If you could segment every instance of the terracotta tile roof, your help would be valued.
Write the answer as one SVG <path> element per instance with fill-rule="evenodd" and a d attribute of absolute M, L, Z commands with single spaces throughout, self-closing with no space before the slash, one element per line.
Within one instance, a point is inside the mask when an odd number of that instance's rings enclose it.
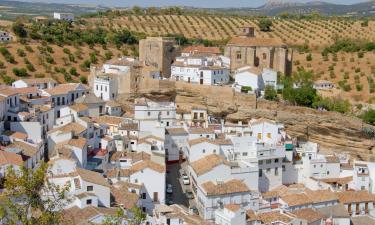
<path fill-rule="evenodd" d="M 246 211 L 246 220 L 249 221 L 256 221 L 258 218 L 254 211 L 250 209 Z"/>
<path fill-rule="evenodd" d="M 111 169 L 106 172 L 107 177 L 110 178 L 128 177 L 129 177 L 131 173 L 132 172 L 128 169 L 120 169 L 114 168 L 116 169 Z"/>
<path fill-rule="evenodd" d="M 5 101 L 6 99 L 6 97 L 0 95 L 0 101 Z"/>
<path fill-rule="evenodd" d="M 75 147 L 82 149 L 84 149 L 84 147 L 85 147 L 87 143 L 87 139 L 82 137 L 77 137 L 79 138 L 73 138 L 69 140 L 68 144 Z"/>
<path fill-rule="evenodd" d="M 186 135 L 189 133 L 183 128 L 166 128 L 166 133 L 170 135 Z"/>
<path fill-rule="evenodd" d="M 325 217 L 323 218 L 332 218 L 330 217 L 337 218 L 350 218 L 348 211 L 343 204 L 337 204 L 337 205 L 320 208 L 317 208 L 317 211 Z"/>
<path fill-rule="evenodd" d="M 234 179 L 227 181 L 220 184 L 216 184 L 211 181 L 206 182 L 201 185 L 207 196 L 220 195 L 224 195 L 238 193 L 250 192 L 249 188 L 247 186 L 243 181 L 237 179 Z"/>
<path fill-rule="evenodd" d="M 8 165 L 15 165 L 22 166 L 24 163 L 22 156 L 18 154 L 12 152 L 8 152 L 1 150 L 0 151 L 0 164 L 1 166 Z"/>
<path fill-rule="evenodd" d="M 346 204 L 349 203 L 353 203 L 370 202 L 374 202 L 374 195 L 371 194 L 366 191 L 347 191 L 343 192 L 339 192 L 337 193 L 340 203 Z"/>
<path fill-rule="evenodd" d="M 68 133 L 73 131 L 76 135 L 80 134 L 86 130 L 87 129 L 83 126 L 77 123 L 73 122 L 63 126 L 59 127 L 53 129 L 48 132 L 50 134 L 59 131 L 63 133 Z"/>
<path fill-rule="evenodd" d="M 277 46 L 277 47 L 281 46 L 285 46 L 285 44 L 279 40 L 278 39 L 270 38 L 258 38 L 240 37 L 234 37 L 229 41 L 227 45 L 232 46 L 230 45 L 237 46 L 243 46 L 247 47 L 248 45 L 249 47 L 256 46 L 262 46 L 266 47 L 271 46 Z"/>
<path fill-rule="evenodd" d="M 142 170 L 147 168 L 151 169 L 160 173 L 164 173 L 166 172 L 166 168 L 165 165 L 162 165 L 157 163 L 150 160 L 146 160 L 139 162 L 135 164 L 130 168 L 132 174 L 133 173 L 134 173 Z"/>
<path fill-rule="evenodd" d="M 329 190 L 316 190 L 314 191 L 306 191 L 306 194 L 307 192 L 309 198 L 315 203 L 318 203 L 332 201 L 338 201 L 338 199 L 337 195 L 333 192 Z"/>
<path fill-rule="evenodd" d="M 124 120 L 124 118 L 122 117 L 109 116 L 105 115 L 107 116 L 102 116 L 93 118 L 93 121 L 100 124 L 105 124 L 119 126 Z"/>
<path fill-rule="evenodd" d="M 80 103 L 75 103 L 77 104 L 74 104 L 68 107 L 77 112 L 80 112 L 88 110 L 88 106 L 84 104 Z"/>
<path fill-rule="evenodd" d="M 7 97 L 10 96 L 18 94 L 16 90 L 16 88 L 11 88 L 7 87 L 7 88 L 0 89 L 0 95 Z"/>
<path fill-rule="evenodd" d="M 99 173 L 92 171 L 76 167 L 76 174 L 78 174 L 81 178 L 83 180 L 92 183 L 104 186 L 109 187 L 109 185 L 104 177 Z"/>
<path fill-rule="evenodd" d="M 151 157 L 150 154 L 143 152 L 131 152 L 121 151 L 117 151 L 113 153 L 110 158 L 110 161 L 116 161 L 122 158 L 125 159 L 131 159 L 133 163 L 138 162 L 136 161 L 146 160 L 150 160 Z"/>
<path fill-rule="evenodd" d="M 279 195 L 277 191 L 267 191 L 269 192 L 265 192 L 261 194 L 263 198 L 267 199 L 272 198 L 279 197 Z"/>
<path fill-rule="evenodd" d="M 284 202 L 288 204 L 289 207 L 291 207 L 305 205 L 311 204 L 314 202 L 304 193 L 300 193 L 302 194 L 291 194 L 283 196 L 281 198 Z"/>
<path fill-rule="evenodd" d="M 304 219 L 305 220 L 310 224 L 323 219 L 323 215 L 321 214 L 317 211 L 310 208 L 306 208 L 304 209 L 297 210 L 290 212 L 290 213 L 300 219 Z"/>
<path fill-rule="evenodd" d="M 239 211 L 238 210 L 242 207 L 238 204 L 228 204 L 224 205 L 224 208 L 233 212 Z"/>
<path fill-rule="evenodd" d="M 95 94 L 91 93 L 87 94 L 86 94 L 78 98 L 74 101 L 76 103 L 89 104 L 87 105 L 92 104 L 101 104 L 105 103 L 102 99 L 97 97 Z"/>
<path fill-rule="evenodd" d="M 163 142 L 164 140 L 165 139 L 152 135 L 148 135 L 150 136 L 146 136 L 144 137 L 139 139 L 139 141 L 147 140 L 152 139 L 157 140 Z"/>
<path fill-rule="evenodd" d="M 348 177 L 335 178 L 331 178 L 315 179 L 330 184 L 336 184 L 334 183 L 341 184 L 347 184 L 353 180 L 353 177 L 352 176 L 348 176 Z"/>
<path fill-rule="evenodd" d="M 191 163 L 191 166 L 197 175 L 198 176 L 199 176 L 206 173 L 210 171 L 214 168 L 222 164 L 226 164 L 227 165 L 228 163 L 223 156 L 220 156 L 215 154 L 211 154 L 201 159 L 195 161 Z"/>
<path fill-rule="evenodd" d="M 115 216 L 117 213 L 118 209 L 116 208 L 112 208 L 96 207 L 90 206 L 83 208 L 82 209 L 76 206 L 75 206 L 68 209 L 64 210 L 63 215 L 63 222 L 61 222 L 65 225 L 69 225 L 73 224 L 78 225 L 82 225 L 91 224 L 93 219 L 99 215 Z"/>
<path fill-rule="evenodd" d="M 201 138 L 192 139 L 188 141 L 188 143 L 191 147 L 192 146 L 202 143 L 207 142 L 209 142 L 209 139 L 204 137 L 199 137 Z"/>
<path fill-rule="evenodd" d="M 189 46 L 184 48 L 182 51 L 182 53 L 200 54 L 213 54 L 217 55 L 222 53 L 218 47 L 208 47 L 201 45 L 192 45 L 194 46 Z"/>
<path fill-rule="evenodd" d="M 27 139 L 28 135 L 24 133 L 12 131 L 7 130 L 7 132 L 6 130 L 3 134 L 10 137 L 11 138 L 13 138 L 25 140 Z"/>
<path fill-rule="evenodd" d="M 86 86 L 78 83 L 69 83 L 65 84 L 60 84 L 55 87 L 49 89 L 45 89 L 45 93 L 46 92 L 51 95 L 61 95 L 66 94 L 73 91 L 77 90 L 78 87 L 82 85 L 85 89 L 85 91 L 88 91 L 90 89 Z"/>
<path fill-rule="evenodd" d="M 124 182 L 119 182 L 112 186 L 111 187 L 111 194 L 113 195 L 115 203 L 119 205 L 121 204 L 123 205 L 125 209 L 130 209 L 137 205 L 137 204 L 139 200 L 139 195 L 135 193 L 130 192 L 129 189 L 129 185 L 128 185 Z"/>
<path fill-rule="evenodd" d="M 216 145 L 231 145 L 233 144 L 231 140 L 227 139 L 217 138 L 219 139 L 209 139 L 204 137 L 200 137 L 200 138 L 193 139 L 188 141 L 188 143 L 191 147 L 192 146 L 202 143 L 206 142 L 209 143 Z"/>
<path fill-rule="evenodd" d="M 49 83 L 49 82 L 52 83 L 57 83 L 54 79 L 50 78 L 29 78 L 27 79 L 20 79 L 23 81 L 27 84 L 32 84 L 30 85 L 34 84 Z"/>
<path fill-rule="evenodd" d="M 112 107 L 121 107 L 121 104 L 116 102 L 117 101 L 109 100 L 111 101 L 107 101 L 106 104 L 107 106 Z"/>
<path fill-rule="evenodd" d="M 191 128 L 187 131 L 191 134 L 212 134 L 214 133 L 214 129 L 212 128 Z"/>
<path fill-rule="evenodd" d="M 258 220 L 265 224 L 272 224 L 279 221 L 287 224 L 291 223 L 293 220 L 293 218 L 285 214 L 282 214 L 278 211 L 274 211 L 272 212 L 268 212 L 259 214 L 258 216 Z"/>
<path fill-rule="evenodd" d="M 138 131 L 139 129 L 138 123 L 124 123 L 124 125 L 123 123 L 119 129 L 128 130 L 134 131 Z"/>
<path fill-rule="evenodd" d="M 338 157 L 334 156 L 325 156 L 326 162 L 329 163 L 340 163 L 340 161 Z"/>
<path fill-rule="evenodd" d="M 6 147 L 7 148 L 15 148 L 20 149 L 22 150 L 22 154 L 29 157 L 33 157 L 38 151 L 38 149 L 34 146 L 25 142 L 18 141 L 14 141 L 14 142 Z"/>
<path fill-rule="evenodd" d="M 9 88 L 11 89 L 16 93 L 21 95 L 25 95 L 33 93 L 41 93 L 41 91 L 36 87 L 27 87 L 23 88 Z"/>

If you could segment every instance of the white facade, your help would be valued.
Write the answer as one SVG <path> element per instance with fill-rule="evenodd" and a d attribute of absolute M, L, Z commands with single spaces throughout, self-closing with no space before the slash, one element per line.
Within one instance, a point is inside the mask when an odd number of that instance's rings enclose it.
<path fill-rule="evenodd" d="M 235 73 L 234 78 L 235 76 L 235 82 L 234 87 L 236 91 L 240 92 L 243 86 L 244 87 L 251 87 L 251 91 L 253 92 L 259 90 L 264 90 L 266 86 L 270 86 L 274 88 L 275 89 L 277 89 L 277 72 L 273 70 L 269 69 L 266 68 L 261 71 L 256 70 L 249 66 L 245 66 L 236 70 Z"/>
<path fill-rule="evenodd" d="M 136 103 L 134 110 L 134 118 L 135 120 L 139 120 L 142 122 L 151 121 L 158 122 L 158 124 L 162 127 L 170 127 L 175 126 L 176 122 L 176 107 L 175 103 L 171 102 L 156 102 L 148 100 L 145 100 L 141 102 L 143 103 Z M 142 128 L 142 123 L 141 126 Z"/>
<path fill-rule="evenodd" d="M 66 13 L 54 12 L 53 16 L 55 20 L 56 19 L 59 20 L 74 21 L 74 14 L 70 13 Z"/>
<path fill-rule="evenodd" d="M 205 85 L 225 84 L 229 82 L 229 69 L 225 67 L 223 63 L 220 58 L 216 58 L 201 56 L 203 57 L 179 57 L 176 59 L 176 63 L 171 66 L 171 79 L 177 81 L 182 81 L 190 83 L 195 83 Z"/>
<path fill-rule="evenodd" d="M 113 100 L 117 97 L 118 93 L 118 84 L 114 78 L 114 75 L 109 75 L 103 74 L 105 75 L 95 76 L 94 80 L 93 91 L 95 95 L 105 101 Z"/>
<path fill-rule="evenodd" d="M 17 88 L 36 87 L 39 89 L 48 89 L 57 86 L 57 82 L 54 80 L 50 78 L 35 78 L 33 79 L 21 79 L 16 81 L 12 83 L 12 87 Z"/>
<path fill-rule="evenodd" d="M 235 209 L 230 209 L 230 207 L 225 207 L 225 206 L 221 209 L 219 209 L 215 211 L 215 224 L 222 225 L 246 225 L 246 212 L 243 208 Z"/>

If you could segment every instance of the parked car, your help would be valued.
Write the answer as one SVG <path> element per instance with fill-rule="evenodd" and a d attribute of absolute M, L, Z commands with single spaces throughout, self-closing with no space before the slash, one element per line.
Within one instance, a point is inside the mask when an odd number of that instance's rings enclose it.
<path fill-rule="evenodd" d="M 185 174 L 182 176 L 183 184 L 185 185 L 189 185 L 190 183 L 189 177 Z"/>
<path fill-rule="evenodd" d="M 173 193 L 172 185 L 171 184 L 167 184 L 166 193 L 171 194 Z"/>

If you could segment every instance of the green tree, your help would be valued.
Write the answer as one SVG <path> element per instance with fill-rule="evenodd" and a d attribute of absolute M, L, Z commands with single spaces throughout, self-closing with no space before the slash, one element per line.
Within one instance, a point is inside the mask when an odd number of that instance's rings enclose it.
<path fill-rule="evenodd" d="M 365 112 L 360 116 L 366 124 L 367 123 L 373 125 L 375 125 L 375 110 L 371 109 Z"/>
<path fill-rule="evenodd" d="M 18 21 L 16 21 L 12 26 L 12 30 L 18 37 L 23 38 L 27 37 L 27 30 L 25 28 L 24 24 Z"/>
<path fill-rule="evenodd" d="M 80 78 L 79 78 L 81 83 L 86 84 L 87 84 L 87 78 L 84 76 L 80 76 Z"/>
<path fill-rule="evenodd" d="M 274 87 L 267 85 L 265 88 L 265 92 L 264 97 L 266 100 L 277 101 L 278 99 L 277 91 L 276 91 Z"/>
<path fill-rule="evenodd" d="M 15 171 L 11 166 L 7 170 L 4 179 L 4 191 L 1 196 L 0 217 L 0 221 L 6 221 L 5 224 L 16 224 L 31 225 L 38 224 L 42 225 L 59 224 L 62 218 L 62 210 L 64 206 L 69 200 L 64 193 L 68 190 L 69 186 L 60 187 L 49 183 L 47 179 L 47 164 L 43 163 L 39 168 L 33 169 L 26 169 L 25 167 L 21 167 L 20 171 Z"/>
<path fill-rule="evenodd" d="M 271 19 L 267 18 L 262 18 L 261 20 L 260 18 L 258 25 L 261 31 L 262 31 L 266 32 L 271 31 L 272 24 L 273 24 Z"/>

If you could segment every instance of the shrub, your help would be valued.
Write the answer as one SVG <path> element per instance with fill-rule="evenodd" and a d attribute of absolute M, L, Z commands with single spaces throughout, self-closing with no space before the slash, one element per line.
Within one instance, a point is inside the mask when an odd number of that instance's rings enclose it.
<path fill-rule="evenodd" d="M 25 50 L 19 49 L 17 49 L 17 52 L 18 56 L 23 57 L 27 56 L 25 55 L 27 54 L 23 51 Z"/>
<path fill-rule="evenodd" d="M 241 88 L 241 92 L 249 93 L 247 92 L 252 91 L 252 87 L 250 86 L 242 86 Z"/>
<path fill-rule="evenodd" d="M 0 61 L 0 68 L 3 69 L 5 68 L 5 66 L 4 62 Z"/>
<path fill-rule="evenodd" d="M 46 46 L 46 51 L 50 53 L 54 53 L 54 51 L 52 47 L 50 46 Z"/>
<path fill-rule="evenodd" d="M 73 68 L 70 68 L 69 73 L 74 76 L 77 76 L 78 74 L 77 69 L 75 67 L 71 67 Z"/>
<path fill-rule="evenodd" d="M 19 77 L 24 77 L 28 76 L 27 70 L 24 68 L 15 68 L 17 67 L 13 68 L 13 70 L 12 70 L 15 75 Z"/>
<path fill-rule="evenodd" d="M 65 54 L 70 55 L 71 53 L 71 52 L 68 48 L 64 48 L 63 51 Z"/>
<path fill-rule="evenodd" d="M 87 84 L 87 78 L 84 76 L 80 76 L 80 78 L 79 78 L 81 83 L 86 84 Z"/>
<path fill-rule="evenodd" d="M 358 91 L 362 91 L 363 87 L 364 86 L 360 84 L 356 84 L 356 90 Z"/>
<path fill-rule="evenodd" d="M 375 125 L 375 110 L 371 109 L 363 113 L 360 117 L 364 122 L 372 125 Z"/>
<path fill-rule="evenodd" d="M 34 52 L 34 51 L 31 46 L 27 45 L 25 46 L 25 50 L 31 53 Z"/>
<path fill-rule="evenodd" d="M 264 97 L 265 99 L 273 101 L 277 101 L 278 99 L 277 91 L 274 88 L 274 87 L 267 85 L 265 88 L 265 92 Z"/>
<path fill-rule="evenodd" d="M 45 59 L 47 63 L 51 64 L 55 64 L 55 60 L 53 58 L 53 56 L 52 58 L 49 54 L 48 57 L 47 55 Z"/>
<path fill-rule="evenodd" d="M 310 52 L 306 57 L 307 62 L 308 61 L 312 61 L 313 57 L 312 59 L 312 55 Z"/>
<path fill-rule="evenodd" d="M 344 100 L 339 98 L 324 98 L 314 102 L 313 105 L 314 108 L 323 108 L 329 111 L 334 111 L 342 113 L 346 113 L 350 111 L 351 106 L 348 100 Z"/>
<path fill-rule="evenodd" d="M 16 80 L 12 78 L 11 77 L 6 75 L 7 74 L 2 74 L 1 76 L 3 80 L 6 85 L 10 85 Z"/>
<path fill-rule="evenodd" d="M 106 51 L 105 54 L 105 59 L 108 60 L 112 59 L 113 55 L 114 54 L 110 51 Z"/>
<path fill-rule="evenodd" d="M 357 54 L 358 58 L 363 58 L 364 57 L 364 53 L 362 52 L 358 52 Z"/>
<path fill-rule="evenodd" d="M 66 82 L 71 82 L 72 80 L 71 74 L 70 76 L 68 73 L 64 73 L 64 78 Z"/>
<path fill-rule="evenodd" d="M 271 31 L 272 24 L 272 20 L 267 18 L 262 18 L 261 20 L 260 18 L 258 25 L 261 31 L 265 31 L 266 32 Z"/>
<path fill-rule="evenodd" d="M 12 26 L 12 30 L 18 37 L 23 38 L 27 37 L 27 30 L 25 28 L 23 23 L 19 22 L 14 22 Z"/>
<path fill-rule="evenodd" d="M 45 76 L 46 75 L 41 73 L 37 73 L 33 76 L 36 78 L 44 78 Z"/>
<path fill-rule="evenodd" d="M 9 49 L 7 49 L 4 47 L 0 47 L 0 53 L 3 55 L 7 62 L 14 64 L 16 63 L 16 62 L 14 58 L 8 50 Z"/>
<path fill-rule="evenodd" d="M 31 72 L 35 72 L 35 69 L 33 65 L 31 64 L 26 64 L 27 71 L 28 70 Z"/>

